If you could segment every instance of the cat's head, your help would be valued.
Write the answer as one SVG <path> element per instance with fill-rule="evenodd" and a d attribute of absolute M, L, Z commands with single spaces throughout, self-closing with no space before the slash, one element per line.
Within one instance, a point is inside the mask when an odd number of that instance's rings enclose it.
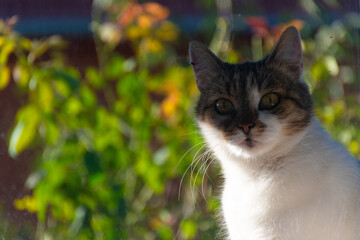
<path fill-rule="evenodd" d="M 309 125 L 312 118 L 312 100 L 307 85 L 302 79 L 302 52 L 300 35 L 295 27 L 290 27 L 285 30 L 269 55 L 260 61 L 256 62 L 247 62 L 240 64 L 234 64 L 224 63 L 202 44 L 197 42 L 191 42 L 189 49 L 192 67 L 195 73 L 197 86 L 201 94 L 197 106 L 197 118 L 203 134 L 212 147 L 224 147 L 234 155 L 249 158 L 279 150 L 279 149 L 289 147 L 289 143 L 300 136 Z"/>

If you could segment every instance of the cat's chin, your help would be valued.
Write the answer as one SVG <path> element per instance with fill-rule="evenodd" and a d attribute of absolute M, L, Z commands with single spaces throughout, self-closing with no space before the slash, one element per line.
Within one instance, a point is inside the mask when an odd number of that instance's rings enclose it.
<path fill-rule="evenodd" d="M 256 147 L 259 143 L 260 144 L 259 142 L 255 140 L 250 138 L 246 138 L 246 139 L 241 142 L 240 142 L 239 146 L 242 148 L 249 149 L 249 150 Z"/>
<path fill-rule="evenodd" d="M 236 157 L 245 158 L 254 158 L 262 154 L 264 154 L 264 147 L 262 143 L 253 139 L 245 139 L 237 143 L 228 143 L 226 144 L 228 149 L 230 153 Z"/>

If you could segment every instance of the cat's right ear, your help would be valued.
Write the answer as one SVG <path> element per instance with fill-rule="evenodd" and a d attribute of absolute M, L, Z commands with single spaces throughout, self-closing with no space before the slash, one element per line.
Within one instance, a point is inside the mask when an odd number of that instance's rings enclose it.
<path fill-rule="evenodd" d="M 197 86 L 200 92 L 204 92 L 212 82 L 216 80 L 216 79 L 223 70 L 224 68 L 224 63 L 214 54 L 205 46 L 201 43 L 196 41 L 192 41 L 189 45 L 190 62 L 193 68 L 195 74 Z"/>
<path fill-rule="evenodd" d="M 301 39 L 299 31 L 293 26 L 290 26 L 282 33 L 278 41 L 269 56 L 266 62 L 272 62 L 277 63 L 281 66 L 283 66 L 286 71 L 292 75 L 297 79 L 301 79 L 302 69 L 303 71 L 302 52 Z"/>

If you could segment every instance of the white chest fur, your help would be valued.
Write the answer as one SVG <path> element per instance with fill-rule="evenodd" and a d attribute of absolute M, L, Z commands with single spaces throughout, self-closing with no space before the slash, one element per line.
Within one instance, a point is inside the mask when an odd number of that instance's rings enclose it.
<path fill-rule="evenodd" d="M 337 143 L 331 140 L 317 122 L 313 121 L 308 132 L 291 148 L 283 151 L 287 153 L 282 156 L 277 152 L 275 156 L 270 154 L 256 159 L 242 159 L 233 155 L 223 146 L 220 138 L 205 125 L 199 124 L 207 141 L 222 165 L 225 181 L 224 189 L 222 197 L 222 209 L 226 227 L 230 240 L 353 240 L 360 239 L 360 172 L 357 160 L 353 158 Z"/>

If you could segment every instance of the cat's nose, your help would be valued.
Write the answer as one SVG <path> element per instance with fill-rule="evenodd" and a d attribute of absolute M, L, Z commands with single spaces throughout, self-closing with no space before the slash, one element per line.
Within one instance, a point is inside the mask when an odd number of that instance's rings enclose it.
<path fill-rule="evenodd" d="M 246 134 L 248 134 L 255 125 L 256 124 L 242 124 L 240 125 L 239 126 L 241 130 L 242 128 L 242 131 Z"/>

